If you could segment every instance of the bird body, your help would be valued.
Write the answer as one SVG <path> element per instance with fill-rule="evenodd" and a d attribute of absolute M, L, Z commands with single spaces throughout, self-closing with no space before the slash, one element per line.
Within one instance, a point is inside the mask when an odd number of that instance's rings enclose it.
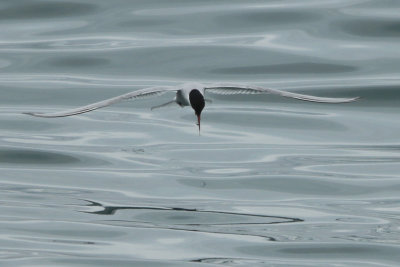
<path fill-rule="evenodd" d="M 183 90 L 179 90 L 176 92 L 175 101 L 178 105 L 182 107 L 189 106 L 190 104 L 189 96 L 190 90 L 186 90 L 182 89 Z"/>
<path fill-rule="evenodd" d="M 214 84 L 206 85 L 194 83 L 188 83 L 180 86 L 159 86 L 146 88 L 138 90 L 98 102 L 81 107 L 60 112 L 46 113 L 24 112 L 26 114 L 38 117 L 50 118 L 71 116 L 88 112 L 114 104 L 124 100 L 141 98 L 161 95 L 167 92 L 176 92 L 176 96 L 173 100 L 161 105 L 152 108 L 156 108 L 175 103 L 182 107 L 191 106 L 195 112 L 198 119 L 198 125 L 200 131 L 200 116 L 205 104 L 206 99 L 204 97 L 206 93 L 221 94 L 221 95 L 242 94 L 272 94 L 306 101 L 324 103 L 345 103 L 352 102 L 358 99 L 358 97 L 350 98 L 334 98 L 320 97 L 296 93 L 257 86 L 249 86 L 233 84 Z"/>
<path fill-rule="evenodd" d="M 199 84 L 195 83 L 185 83 L 187 84 L 183 84 L 180 89 L 176 91 L 176 95 L 175 99 L 176 103 L 182 107 L 189 106 L 191 105 L 189 96 L 191 91 L 195 89 L 198 90 L 204 97 L 204 85 Z"/>

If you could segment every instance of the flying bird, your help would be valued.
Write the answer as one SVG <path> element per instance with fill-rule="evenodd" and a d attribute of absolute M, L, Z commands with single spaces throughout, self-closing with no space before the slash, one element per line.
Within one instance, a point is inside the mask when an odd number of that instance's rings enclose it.
<path fill-rule="evenodd" d="M 191 106 L 197 117 L 197 124 L 200 132 L 200 127 L 201 113 L 205 106 L 205 102 L 210 100 L 205 99 L 205 94 L 209 93 L 225 95 L 242 94 L 270 94 L 297 99 L 305 101 L 324 103 L 345 103 L 352 102 L 358 99 L 360 97 L 348 98 L 336 98 L 320 97 L 295 93 L 274 89 L 256 86 L 249 86 L 230 84 L 212 84 L 208 85 L 196 84 L 185 84 L 181 86 L 159 86 L 146 88 L 134 91 L 85 106 L 80 107 L 59 112 L 47 113 L 23 112 L 26 114 L 38 117 L 49 118 L 63 117 L 81 114 L 114 104 L 124 100 L 137 99 L 153 96 L 158 96 L 168 92 L 175 92 L 176 94 L 173 100 L 158 106 L 152 107 L 152 109 L 162 107 L 173 104 L 176 104 L 182 107 Z"/>

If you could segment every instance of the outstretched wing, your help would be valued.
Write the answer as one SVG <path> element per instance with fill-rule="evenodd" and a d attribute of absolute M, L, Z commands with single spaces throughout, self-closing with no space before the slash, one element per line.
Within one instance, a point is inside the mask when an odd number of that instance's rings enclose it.
<path fill-rule="evenodd" d="M 59 117 L 64 117 L 69 116 L 76 115 L 88 112 L 101 108 L 117 103 L 124 100 L 142 98 L 153 96 L 157 96 L 169 91 L 177 91 L 178 89 L 172 86 L 159 86 L 157 87 L 153 87 L 142 89 L 111 98 L 98 102 L 81 107 L 64 111 L 51 113 L 44 113 L 26 112 L 22 113 L 38 117 L 52 118 Z"/>
<path fill-rule="evenodd" d="M 352 102 L 360 98 L 359 97 L 349 98 L 336 98 L 320 97 L 302 94 L 295 93 L 273 89 L 255 86 L 226 85 L 211 85 L 204 88 L 206 92 L 225 95 L 240 94 L 263 94 L 261 93 L 278 95 L 291 98 L 307 101 L 325 103 L 343 103 Z"/>

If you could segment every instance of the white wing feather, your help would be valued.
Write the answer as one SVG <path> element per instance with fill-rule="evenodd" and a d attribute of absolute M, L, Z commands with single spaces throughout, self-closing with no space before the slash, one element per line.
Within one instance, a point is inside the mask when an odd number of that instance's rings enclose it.
<path fill-rule="evenodd" d="M 263 87 L 253 86 L 229 85 L 212 85 L 205 87 L 205 91 L 212 93 L 225 95 L 240 94 L 272 94 L 301 100 L 314 102 L 325 103 L 343 103 L 352 102 L 360 98 L 359 97 L 349 98 L 336 98 L 320 97 L 290 92 L 267 88 Z"/>
<path fill-rule="evenodd" d="M 233 84 L 225 85 L 218 84 L 214 85 L 206 86 L 203 89 L 207 92 L 224 95 L 241 94 L 272 94 L 307 101 L 325 103 L 343 103 L 352 102 L 360 98 L 359 97 L 349 98 L 336 98 L 320 97 L 283 91 L 264 87 L 253 86 L 231 85 Z M 180 88 L 172 86 L 159 86 L 157 87 L 151 87 L 131 92 L 81 107 L 64 111 L 51 113 L 46 113 L 24 112 L 24 114 L 33 115 L 31 116 L 50 118 L 71 116 L 88 112 L 114 104 L 124 100 L 149 97 L 152 96 L 157 96 L 169 91 L 176 91 Z"/>
<path fill-rule="evenodd" d="M 117 103 L 121 101 L 130 99 L 143 98 L 153 96 L 157 96 L 163 94 L 168 91 L 175 91 L 179 90 L 175 87 L 169 86 L 160 86 L 156 87 L 152 87 L 139 90 L 131 92 L 118 96 L 111 98 L 98 102 L 81 107 L 64 111 L 51 113 L 42 113 L 26 112 L 22 113 L 38 117 L 52 118 L 59 117 L 64 117 L 69 116 L 76 115 L 88 112 L 101 108 Z"/>

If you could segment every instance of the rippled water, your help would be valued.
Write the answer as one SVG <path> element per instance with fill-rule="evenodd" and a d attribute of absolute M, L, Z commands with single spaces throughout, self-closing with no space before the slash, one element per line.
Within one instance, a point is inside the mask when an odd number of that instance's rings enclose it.
<path fill-rule="evenodd" d="M 0 1 L 0 124 L 0 191 L 0 266 L 29 265 L 176 266 L 398 266 L 400 261 L 400 145 L 399 141 L 400 63 L 400 2 L 387 0 L 227 1 L 140 0 L 134 1 L 27 1 Z M 336 105 L 309 103 L 266 95 L 232 96 L 207 96 L 213 100 L 203 112 L 202 133 L 199 137 L 192 109 L 173 107 L 151 111 L 149 107 L 168 101 L 173 95 L 125 103 L 75 117 L 52 119 L 33 118 L 19 113 L 26 111 L 55 111 L 75 107 L 148 86 L 181 84 L 188 81 L 207 82 L 237 82 L 324 96 L 340 97 L 361 96 L 361 100 L 355 103 Z"/>

